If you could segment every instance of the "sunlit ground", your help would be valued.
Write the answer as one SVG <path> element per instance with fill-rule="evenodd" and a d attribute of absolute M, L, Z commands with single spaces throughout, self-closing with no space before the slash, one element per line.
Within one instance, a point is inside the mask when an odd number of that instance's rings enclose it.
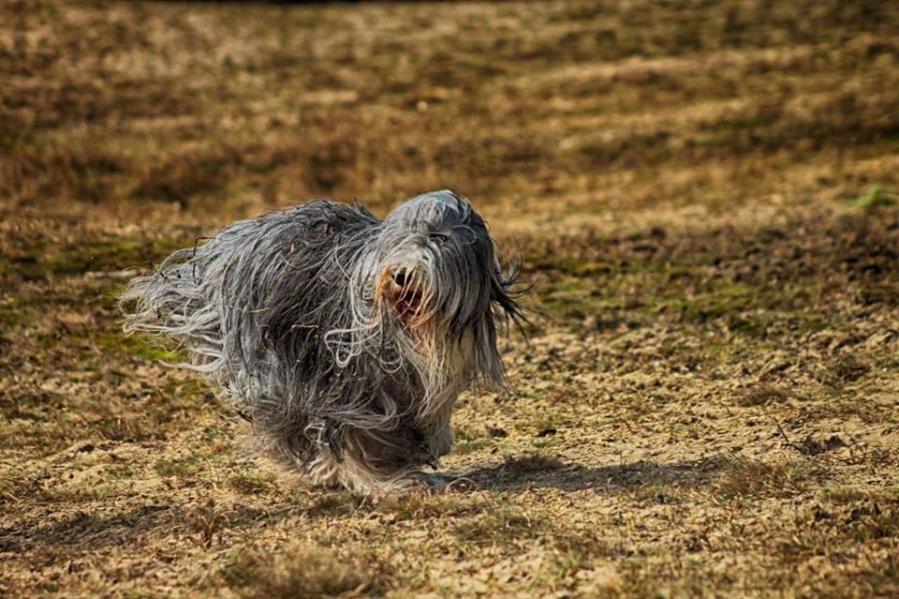
<path fill-rule="evenodd" d="M 686 596 L 896 596 L 899 588 L 899 7 L 888 2 L 636 2 L 360 4 L 325 7 L 12 1 L 0 6 L 0 565 L 0 594 L 317 596 L 321 595 Z M 448 493 L 363 498 L 309 488 L 279 472 L 246 444 L 248 426 L 218 403 L 203 381 L 160 364 L 180 357 L 176 348 L 121 334 L 115 298 L 129 276 L 233 220 L 319 196 L 362 201 L 379 214 L 414 193 L 446 186 L 471 197 L 509 257 L 521 256 L 532 323 L 529 342 L 516 335 L 501 342 L 510 375 L 507 390 L 465 395 L 455 418 L 457 447 L 442 470 L 468 478 Z"/>

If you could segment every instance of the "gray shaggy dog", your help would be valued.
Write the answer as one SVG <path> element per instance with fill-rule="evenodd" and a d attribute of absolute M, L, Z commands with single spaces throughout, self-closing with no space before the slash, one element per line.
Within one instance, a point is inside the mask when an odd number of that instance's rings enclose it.
<path fill-rule="evenodd" d="M 320 200 L 228 226 L 199 247 L 175 251 L 151 274 L 134 278 L 121 298 L 129 310 L 125 331 L 147 331 L 179 339 L 191 357 L 189 367 L 208 376 L 253 428 L 267 452 L 317 483 L 361 492 L 437 482 L 420 468 L 433 465 L 452 448 L 451 413 L 458 394 L 471 385 L 499 385 L 504 371 L 496 346 L 497 330 L 521 319 L 520 310 L 510 290 L 518 269 L 503 274 L 486 224 L 466 200 L 449 190 L 414 197 L 380 220 L 360 206 Z"/>

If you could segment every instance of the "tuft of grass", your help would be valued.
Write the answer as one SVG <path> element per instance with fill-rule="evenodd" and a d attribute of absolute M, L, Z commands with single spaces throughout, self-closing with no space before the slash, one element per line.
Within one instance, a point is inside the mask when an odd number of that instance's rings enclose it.
<path fill-rule="evenodd" d="M 736 402 L 739 406 L 744 407 L 766 406 L 770 404 L 778 404 L 785 403 L 790 397 L 789 393 L 777 387 L 763 384 L 749 390 L 737 398 Z"/>
<path fill-rule="evenodd" d="M 246 472 L 234 475 L 227 480 L 227 483 L 230 488 L 243 495 L 254 495 L 266 493 L 274 488 L 277 478 L 273 473 L 253 472 Z"/>
<path fill-rule="evenodd" d="M 470 517 L 488 512 L 498 507 L 489 499 L 479 494 L 466 494 L 446 493 L 433 495 L 426 492 L 411 492 L 404 495 L 393 495 L 385 497 L 379 502 L 376 509 L 377 513 L 393 521 L 416 520 L 429 520 L 437 518 L 461 518 Z"/>
<path fill-rule="evenodd" d="M 875 184 L 864 194 L 856 198 L 846 202 L 847 209 L 862 210 L 878 207 L 892 206 L 896 204 L 899 199 L 899 192 L 885 188 L 879 184 Z"/>
<path fill-rule="evenodd" d="M 285 599 L 344 596 L 381 596 L 386 592 L 391 575 L 389 566 L 373 557 L 356 553 L 342 555 L 317 547 L 299 543 L 275 548 L 252 547 L 237 554 L 220 570 L 219 577 L 223 583 L 240 597 L 246 598 Z"/>
<path fill-rule="evenodd" d="M 770 463 L 747 459 L 737 459 L 729 462 L 723 467 L 714 487 L 715 494 L 727 500 L 770 498 L 784 498 L 794 496 L 806 490 L 812 478 L 812 473 L 808 464 L 802 462 Z"/>
<path fill-rule="evenodd" d="M 198 456 L 190 456 L 185 458 L 165 459 L 161 459 L 156 462 L 154 466 L 154 470 L 158 475 L 163 477 L 190 478 L 197 474 L 204 466 L 204 460 Z"/>
<path fill-rule="evenodd" d="M 812 456 L 819 455 L 831 451 L 846 447 L 845 441 L 837 435 L 832 435 L 825 437 L 817 438 L 812 435 L 808 435 L 795 447 L 801 454 Z"/>
<path fill-rule="evenodd" d="M 831 362 L 828 370 L 835 382 L 842 383 L 854 382 L 865 376 L 871 369 L 869 365 L 856 356 L 851 354 L 845 354 L 838 357 Z"/>
<path fill-rule="evenodd" d="M 861 543 L 870 543 L 885 539 L 894 539 L 899 537 L 899 506 L 895 501 L 888 503 L 873 500 L 854 505 L 844 519 L 844 526 L 850 530 L 850 537 Z"/>
<path fill-rule="evenodd" d="M 464 455 L 477 452 L 494 445 L 495 443 L 492 439 L 485 437 L 479 437 L 458 441 L 453 451 L 459 455 Z"/>
<path fill-rule="evenodd" d="M 545 472 L 559 470 L 566 467 L 565 463 L 555 456 L 534 453 L 522 457 L 509 459 L 502 466 L 502 471 L 510 475 L 517 475 L 541 472 Z"/>
<path fill-rule="evenodd" d="M 470 517 L 452 527 L 452 533 L 458 540 L 466 544 L 477 545 L 511 545 L 523 539 L 537 538 L 542 535 L 546 529 L 547 524 L 542 518 L 504 508 L 499 508 L 475 517 Z"/>

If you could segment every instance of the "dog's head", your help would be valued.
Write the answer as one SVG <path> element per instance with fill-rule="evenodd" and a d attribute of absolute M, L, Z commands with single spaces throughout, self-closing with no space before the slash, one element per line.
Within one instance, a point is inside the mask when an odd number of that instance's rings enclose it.
<path fill-rule="evenodd" d="M 503 274 L 491 237 L 483 220 L 466 200 L 450 191 L 438 191 L 415 197 L 398 207 L 384 219 L 377 241 L 378 257 L 374 282 L 374 297 L 382 317 L 393 319 L 412 338 L 437 338 L 460 342 L 467 340 L 475 345 L 475 350 L 494 360 L 497 323 L 520 318 L 520 310 L 510 290 L 518 272 L 514 269 Z M 500 375 L 489 375 L 488 379 L 497 379 Z"/>
<path fill-rule="evenodd" d="M 501 271 L 492 240 L 482 219 L 466 200 L 449 191 L 438 191 L 415 197 L 398 207 L 385 218 L 378 242 L 382 252 L 380 271 L 376 280 L 378 301 L 386 303 L 405 326 L 412 329 L 427 325 L 437 325 L 444 334 L 454 337 L 460 336 L 480 320 L 492 316 L 518 316 L 518 307 L 508 291 L 515 273 L 504 275 Z"/>

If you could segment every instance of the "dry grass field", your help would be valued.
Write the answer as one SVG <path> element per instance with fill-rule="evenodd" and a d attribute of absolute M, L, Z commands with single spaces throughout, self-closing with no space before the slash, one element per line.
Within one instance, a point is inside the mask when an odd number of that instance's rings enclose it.
<path fill-rule="evenodd" d="M 883 1 L 796 0 L 357 4 L 318 6 L 5 0 L 0 5 L 0 596 L 217 596 L 862 597 L 899 595 L 899 3 Z M 505 391 L 464 395 L 455 418 L 457 447 L 441 469 L 462 479 L 448 493 L 361 497 L 306 487 L 257 456 L 246 443 L 248 425 L 215 401 L 210 388 L 189 373 L 165 367 L 179 352 L 144 336 L 123 337 L 115 298 L 129 276 L 231 221 L 318 196 L 365 202 L 378 215 L 412 194 L 450 186 L 473 199 L 508 256 L 521 255 L 532 323 L 528 334 L 502 341 L 510 381 Z"/>

